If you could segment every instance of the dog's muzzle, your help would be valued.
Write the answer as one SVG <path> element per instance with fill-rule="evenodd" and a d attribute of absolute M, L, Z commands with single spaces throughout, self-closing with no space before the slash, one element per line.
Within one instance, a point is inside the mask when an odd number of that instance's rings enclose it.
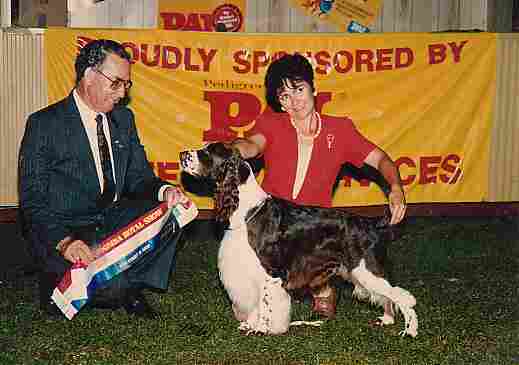
<path fill-rule="evenodd" d="M 198 156 L 197 151 L 191 151 L 183 151 L 179 153 L 180 161 L 181 168 L 187 173 L 193 175 L 199 175 L 200 163 Z"/>

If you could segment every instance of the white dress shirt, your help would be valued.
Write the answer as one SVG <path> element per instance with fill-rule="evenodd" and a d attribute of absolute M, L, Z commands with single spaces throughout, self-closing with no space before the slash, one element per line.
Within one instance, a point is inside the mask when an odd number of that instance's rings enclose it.
<path fill-rule="evenodd" d="M 95 119 L 98 114 L 103 115 L 103 128 L 107 141 L 111 141 L 110 131 L 108 125 L 107 116 L 103 113 L 99 113 L 91 110 L 81 99 L 77 93 L 77 92 L 74 88 L 73 96 L 79 111 L 81 119 L 87 135 L 90 145 L 95 164 L 99 182 L 101 189 L 101 193 L 104 189 L 104 179 L 100 157 L 99 147 L 98 147 L 97 124 Z M 116 183 L 112 147 L 111 143 L 108 143 L 111 164 L 114 183 Z M 113 197 L 116 201 L 117 196 Z"/>

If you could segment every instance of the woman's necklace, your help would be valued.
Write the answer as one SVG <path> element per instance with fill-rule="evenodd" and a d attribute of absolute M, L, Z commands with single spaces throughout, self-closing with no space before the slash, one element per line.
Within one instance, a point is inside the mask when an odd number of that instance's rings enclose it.
<path fill-rule="evenodd" d="M 310 135 L 305 135 L 303 131 L 297 126 L 293 118 L 291 117 L 290 119 L 291 123 L 296 130 L 299 137 L 303 138 L 304 139 L 310 139 L 312 140 L 318 137 L 322 129 L 322 121 L 320 116 L 318 112 L 314 112 L 314 117 L 315 115 L 318 124 L 317 129 L 317 130 L 314 134 Z"/>

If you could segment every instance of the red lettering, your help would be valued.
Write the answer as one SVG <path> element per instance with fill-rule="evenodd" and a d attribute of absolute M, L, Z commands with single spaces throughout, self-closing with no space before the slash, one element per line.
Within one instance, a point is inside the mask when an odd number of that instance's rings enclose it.
<path fill-rule="evenodd" d="M 395 165 L 400 172 L 400 166 L 403 165 L 407 165 L 407 166 L 412 168 L 416 168 L 416 164 L 415 163 L 411 158 L 407 157 L 401 157 L 395 161 Z M 402 184 L 405 186 L 412 184 L 415 180 L 416 179 L 416 175 L 409 175 L 405 178 L 402 178 Z"/>
<path fill-rule="evenodd" d="M 437 178 L 436 174 L 438 169 L 438 165 L 440 164 L 441 160 L 441 156 L 425 156 L 420 158 L 420 173 L 419 184 L 425 185 L 426 184 L 433 184 L 437 182 Z"/>
<path fill-rule="evenodd" d="M 181 52 L 178 48 L 170 46 L 164 46 L 162 49 L 162 62 L 161 66 L 164 68 L 169 69 L 176 69 L 181 64 L 182 60 L 182 56 Z M 174 61 L 170 63 L 170 56 L 174 56 Z"/>
<path fill-rule="evenodd" d="M 140 58 L 140 54 L 138 46 L 133 43 L 129 42 L 125 42 L 127 43 L 122 43 L 122 47 L 129 53 L 131 57 L 131 61 L 130 61 L 132 64 L 137 62 Z"/>
<path fill-rule="evenodd" d="M 200 19 L 197 13 L 189 13 L 187 17 L 186 23 L 184 26 L 182 30 L 187 31 L 203 31 L 202 27 L 200 23 Z"/>
<path fill-rule="evenodd" d="M 199 47 L 198 51 L 203 63 L 203 70 L 204 72 L 208 72 L 210 68 L 210 64 L 215 56 L 217 52 L 217 49 L 212 49 L 207 53 L 205 49 Z"/>
<path fill-rule="evenodd" d="M 315 71 L 317 74 L 321 74 L 324 75 L 328 73 L 331 66 L 330 67 L 330 62 L 329 60 L 331 56 L 328 51 L 320 51 L 315 54 L 315 58 L 316 64 Z"/>
<path fill-rule="evenodd" d="M 458 154 L 449 154 L 444 158 L 441 156 L 425 156 L 417 158 L 419 163 L 407 156 L 403 156 L 395 160 L 395 165 L 399 171 L 402 177 L 402 184 L 405 186 L 412 185 L 417 180 L 417 175 L 412 173 L 406 175 L 404 171 L 408 169 L 416 171 L 419 165 L 419 178 L 417 183 L 420 185 L 434 184 L 438 182 L 446 184 L 455 184 L 459 182 L 462 175 L 461 158 Z M 353 178 L 347 175 L 342 178 L 344 187 L 351 187 Z M 359 180 L 360 187 L 368 187 L 370 184 L 370 180 Z"/>
<path fill-rule="evenodd" d="M 211 14 L 202 14 L 204 13 L 200 14 L 199 15 L 201 19 L 204 24 L 203 29 L 206 31 L 214 31 L 213 24 L 213 18 Z"/>
<path fill-rule="evenodd" d="M 238 66 L 234 66 L 233 65 L 233 69 L 236 73 L 243 74 L 250 72 L 251 68 L 251 63 L 246 59 L 249 58 L 249 52 L 244 50 L 242 50 L 234 53 L 233 57 L 236 64 L 240 65 Z M 244 66 L 242 68 L 239 66 Z"/>
<path fill-rule="evenodd" d="M 390 70 L 392 69 L 392 62 L 391 64 L 392 59 L 391 56 L 393 52 L 392 49 L 377 49 L 376 56 L 376 69 L 377 71 Z"/>
<path fill-rule="evenodd" d="M 244 127 L 254 121 L 261 111 L 261 102 L 256 96 L 252 94 L 233 92 L 216 92 L 206 91 L 203 98 L 210 103 L 211 117 L 211 126 L 210 130 L 204 131 L 203 136 L 204 141 L 217 141 L 233 139 L 237 137 L 237 133 L 230 130 L 230 126 L 239 127 Z M 230 116 L 230 108 L 233 103 L 238 104 L 238 113 L 234 116 Z"/>
<path fill-rule="evenodd" d="M 185 56 L 184 62 L 186 71 L 198 71 L 200 70 L 200 66 L 195 64 L 192 64 L 191 59 L 191 48 L 186 48 L 185 51 L 184 58 Z"/>
<path fill-rule="evenodd" d="M 443 44 L 432 44 L 428 46 L 429 60 L 429 64 L 438 64 L 444 62 L 446 58 L 446 46 Z"/>
<path fill-rule="evenodd" d="M 179 163 L 175 162 L 157 162 L 157 176 L 165 180 L 176 180 L 177 178 L 177 173 L 176 173 L 179 169 Z M 173 170 L 176 172 L 171 172 L 169 171 Z"/>
<path fill-rule="evenodd" d="M 414 55 L 413 51 L 409 48 L 397 48 L 395 52 L 395 69 L 409 67 L 414 61 Z"/>
<path fill-rule="evenodd" d="M 212 18 L 212 14 L 198 13 L 191 13 L 187 14 L 187 16 L 182 13 L 174 12 L 164 12 L 159 13 L 164 25 L 164 29 L 169 30 L 197 31 L 213 31 Z"/>
<path fill-rule="evenodd" d="M 351 187 L 353 178 L 351 176 L 347 175 L 346 175 L 342 178 L 343 182 L 343 186 L 347 187 Z M 358 180 L 360 186 L 363 187 L 369 187 L 371 182 L 370 180 L 366 179 L 362 179 Z"/>
<path fill-rule="evenodd" d="M 265 51 L 254 51 L 253 54 L 253 63 L 252 61 L 253 67 L 253 74 L 257 74 L 259 71 L 260 66 L 262 68 L 268 65 L 269 61 L 269 57 Z"/>
<path fill-rule="evenodd" d="M 211 125 L 210 129 L 204 132 L 204 141 L 221 141 L 233 139 L 237 137 L 237 133 L 230 128 L 233 127 L 248 127 L 252 121 L 256 120 L 257 116 L 261 113 L 261 102 L 255 95 L 246 93 L 221 91 L 204 91 L 204 100 L 208 101 L 210 105 L 210 111 Z M 332 99 L 332 94 L 329 92 L 324 92 L 316 94 L 315 108 L 320 113 L 324 105 Z M 235 116 L 230 113 L 232 104 L 236 104 L 238 112 Z M 267 112 L 271 109 L 267 109 L 263 112 Z"/>
<path fill-rule="evenodd" d="M 335 70 L 339 73 L 345 73 L 349 72 L 352 68 L 354 63 L 352 54 L 346 51 L 340 51 L 338 52 L 337 52 L 333 59 L 333 63 L 335 67 Z M 345 57 L 346 63 L 344 67 L 341 67 L 341 58 Z"/>
<path fill-rule="evenodd" d="M 360 181 L 359 182 L 361 187 L 369 187 L 370 183 L 371 183 L 370 180 L 366 179 L 360 179 Z"/>
<path fill-rule="evenodd" d="M 209 49 L 197 48 L 199 59 L 193 55 L 193 49 L 189 48 L 182 50 L 176 47 L 158 44 L 152 46 L 148 44 L 141 44 L 140 48 L 136 45 L 132 43 L 126 43 L 122 45 L 131 54 L 131 63 L 135 63 L 140 60 L 145 65 L 149 67 L 157 67 L 160 62 L 160 67 L 167 69 L 177 69 L 182 63 L 184 66 L 184 70 L 189 71 L 197 72 L 201 71 L 209 73 L 211 64 L 217 54 L 217 49 Z"/>
<path fill-rule="evenodd" d="M 464 41 L 462 41 L 459 46 L 454 42 L 449 42 L 448 45 L 450 46 L 453 53 L 454 58 L 454 62 L 457 63 L 460 61 L 460 57 L 461 51 L 465 45 L 468 41 L 466 40 Z"/>
<path fill-rule="evenodd" d="M 361 72 L 362 70 L 362 65 L 364 64 L 367 66 L 367 70 L 371 73 L 374 69 L 373 63 L 374 53 L 370 50 L 362 50 L 362 49 L 356 51 L 356 72 Z"/>
<path fill-rule="evenodd" d="M 333 67 L 336 72 L 344 74 L 354 70 L 354 72 L 365 72 L 384 71 L 412 66 L 414 59 L 414 52 L 409 48 L 381 48 L 376 50 L 366 49 L 359 49 L 354 51 L 354 53 L 347 50 L 340 50 L 332 54 L 326 50 L 317 51 L 314 55 L 311 51 L 302 52 L 296 51 L 295 53 L 303 55 L 314 60 L 316 74 L 325 75 L 329 74 Z M 249 72 L 258 73 L 271 62 L 286 54 L 286 51 L 282 51 L 272 52 L 270 58 L 267 52 L 260 50 L 240 50 L 233 54 L 235 64 L 232 69 L 237 73 L 244 74 Z"/>
<path fill-rule="evenodd" d="M 171 13 L 160 13 L 160 17 L 162 18 L 164 25 L 164 29 L 169 30 L 177 30 L 183 28 L 185 24 L 186 20 L 185 16 L 181 13 L 178 13 L 175 12 Z"/>
<path fill-rule="evenodd" d="M 178 172 L 180 167 L 178 162 L 165 161 L 157 162 L 153 162 L 149 161 L 150 165 L 152 169 L 156 170 L 157 176 L 165 180 L 173 181 L 177 180 L 178 176 L 177 172 Z"/>
<path fill-rule="evenodd" d="M 158 65 L 160 58 L 161 45 L 154 45 L 153 48 L 153 60 L 150 61 L 148 57 L 148 44 L 141 44 L 141 59 L 142 63 L 148 66 L 154 66 Z"/>
<path fill-rule="evenodd" d="M 461 159 L 458 155 L 454 154 L 450 154 L 446 156 L 441 165 L 441 169 L 451 174 L 439 174 L 440 179 L 443 183 L 454 184 L 457 182 L 461 174 L 461 168 L 460 163 Z"/>

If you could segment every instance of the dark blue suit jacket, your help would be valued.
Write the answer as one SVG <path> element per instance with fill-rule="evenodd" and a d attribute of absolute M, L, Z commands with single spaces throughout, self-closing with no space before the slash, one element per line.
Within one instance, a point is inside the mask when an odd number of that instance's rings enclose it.
<path fill-rule="evenodd" d="M 92 224 L 99 215 L 102 209 L 97 204 L 101 191 L 90 144 L 72 93 L 68 97 L 29 116 L 19 154 L 19 195 L 26 233 L 35 251 L 35 256 L 52 271 L 63 271 L 63 258 L 57 254 L 55 247 L 60 240 L 71 234 L 74 227 Z M 158 192 L 161 186 L 168 183 L 156 177 L 147 159 L 137 133 L 133 113 L 128 108 L 120 107 L 115 109 L 108 115 L 110 130 L 116 180 L 116 192 L 119 197 L 152 200 L 157 200 Z"/>

